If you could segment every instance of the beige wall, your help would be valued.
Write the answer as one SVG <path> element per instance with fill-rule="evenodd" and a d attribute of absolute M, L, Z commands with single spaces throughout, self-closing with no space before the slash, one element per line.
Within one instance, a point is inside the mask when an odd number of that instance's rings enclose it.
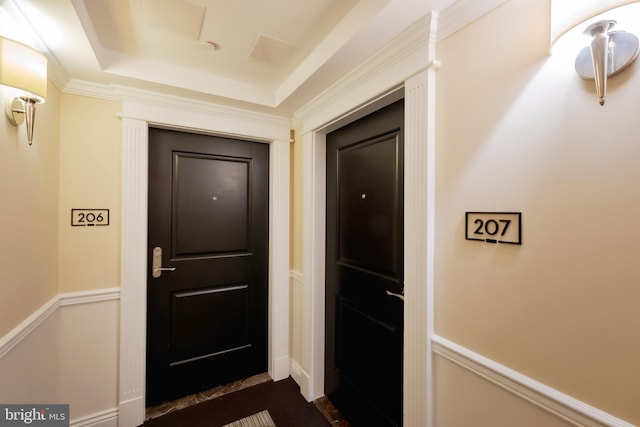
<path fill-rule="evenodd" d="M 119 286 L 120 149 L 121 141 L 120 121 L 116 116 L 121 103 L 80 96 L 62 94 L 50 83 L 47 102 L 37 107 L 33 146 L 27 146 L 24 126 L 15 129 L 6 119 L 0 120 L 0 191 L 3 197 L 0 221 L 2 228 L 0 283 L 0 336 L 5 334 L 60 292 L 110 288 Z M 70 227 L 70 213 L 72 208 L 106 208 L 111 210 L 111 226 L 102 228 Z M 2 102 L 11 95 L 11 90 L 3 88 L 0 95 Z"/>
<path fill-rule="evenodd" d="M 13 127 L 6 119 L 4 113 L 4 102 L 15 94 L 9 88 L 0 88 L 0 102 L 2 109 L 0 120 L 0 193 L 2 197 L 0 213 L 0 261 L 0 338 L 57 294 L 58 195 L 60 94 L 58 90 L 50 83 L 47 102 L 37 107 L 33 145 L 27 145 L 25 126 Z"/>
<path fill-rule="evenodd" d="M 558 390 L 630 422 L 640 424 L 640 363 L 640 334 L 637 305 L 640 300 L 640 272 L 638 265 L 640 229 L 640 122 L 636 117 L 640 107 L 640 74 L 637 64 L 628 72 L 611 80 L 606 106 L 599 106 L 592 86 L 580 80 L 572 68 L 578 49 L 548 56 L 549 1 L 512 0 L 438 44 L 438 58 L 443 64 L 437 75 L 437 170 L 435 276 L 436 333 Z M 464 240 L 464 211 L 522 211 L 523 220 L 523 246 L 497 245 Z"/>
<path fill-rule="evenodd" d="M 600 108 L 591 87 L 579 80 L 573 70 L 574 56 L 548 55 L 549 3 L 541 0 L 512 0 L 438 44 L 437 104 L 436 287 L 436 333 L 493 360 L 629 422 L 640 424 L 640 408 L 635 400 L 640 393 L 640 333 L 637 327 L 637 303 L 640 299 L 640 271 L 636 268 L 640 227 L 640 142 L 640 121 L 634 117 L 640 106 L 640 66 L 610 81 L 608 104 Z M 117 116 L 121 103 L 61 93 L 51 86 L 47 103 L 38 107 L 34 146 L 27 147 L 23 127 L 17 129 L 0 119 L 0 181 L 2 238 L 0 280 L 0 337 L 59 293 L 115 287 L 119 285 L 121 124 Z M 0 372 L 12 373 L 14 384 L 27 384 L 11 391 L 11 399 L 55 396 L 83 403 L 80 416 L 116 406 L 117 368 L 117 303 L 110 302 L 101 307 L 73 307 L 55 315 L 2 360 Z M 525 419 L 544 426 L 563 424 L 446 360 L 436 357 L 434 378 L 437 426 L 518 425 Z M 523 246 L 509 246 L 464 241 L 464 212 L 473 211 L 521 211 L 523 215 Z M 298 131 L 292 149 L 292 226 L 290 267 L 295 271 L 303 272 L 302 142 Z M 309 324 L 304 325 L 303 283 L 291 280 L 291 357 L 305 368 Z M 74 228 L 69 225 L 71 208 L 105 208 L 111 211 L 111 226 L 103 228 Z M 107 387 L 89 396 L 82 394 L 83 374 L 98 368 Z M 102 337 L 88 361 L 75 354 L 88 338 Z M 59 346 L 53 358 L 42 357 L 40 336 Z"/>
<path fill-rule="evenodd" d="M 59 292 L 66 292 L 119 287 L 120 222 L 121 120 L 115 115 L 122 110 L 119 102 L 63 93 L 61 101 L 60 162 L 59 281 Z M 70 222 L 71 211 L 75 208 L 84 209 L 89 208 L 110 209 L 110 225 L 106 227 L 71 227 Z"/>
<path fill-rule="evenodd" d="M 37 107 L 34 145 L 27 146 L 24 126 L 15 129 L 4 119 L 0 120 L 0 190 L 3 198 L 0 220 L 3 245 L 0 249 L 0 338 L 46 304 L 66 292 L 118 287 L 119 283 L 120 163 L 120 121 L 115 115 L 120 107 L 119 103 L 61 93 L 50 84 L 47 102 Z M 4 386 L 0 388 L 0 401 L 8 403 L 43 402 L 71 404 L 71 418 L 92 416 L 117 407 L 118 300 L 88 303 L 73 301 L 70 307 L 66 302 L 46 316 L 40 316 L 35 328 L 0 357 L 0 373 Z M 103 228 L 78 228 L 70 226 L 70 208 L 111 208 L 111 226 Z M 91 381 L 102 385 L 88 394 Z M 3 88 L 0 102 L 10 95 Z"/>

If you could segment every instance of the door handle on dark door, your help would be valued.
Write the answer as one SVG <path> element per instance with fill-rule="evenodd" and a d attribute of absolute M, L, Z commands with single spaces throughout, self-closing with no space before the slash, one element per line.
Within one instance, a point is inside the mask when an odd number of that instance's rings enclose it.
<path fill-rule="evenodd" d="M 162 251 L 161 247 L 154 247 L 152 255 L 152 277 L 157 278 L 161 277 L 163 271 L 174 271 L 177 269 L 174 267 L 170 268 L 162 267 Z"/>
<path fill-rule="evenodd" d="M 394 297 L 398 298 L 404 302 L 404 295 L 399 293 L 389 292 L 391 291 L 386 291 L 386 294 L 390 296 L 394 296 Z"/>

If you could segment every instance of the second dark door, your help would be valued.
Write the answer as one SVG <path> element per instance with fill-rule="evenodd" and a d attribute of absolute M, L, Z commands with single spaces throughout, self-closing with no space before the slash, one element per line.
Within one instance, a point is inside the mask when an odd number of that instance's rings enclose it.
<path fill-rule="evenodd" d="M 399 101 L 362 119 L 327 135 L 327 189 L 326 294 L 325 393 L 353 426 L 402 426 L 403 326 L 403 138 L 404 106 L 403 101 Z"/>
<path fill-rule="evenodd" d="M 149 406 L 267 371 L 268 223 L 268 173 L 269 145 L 219 137 L 152 128 L 149 132 L 149 201 L 147 317 L 147 374 L 146 402 Z M 153 257 L 157 265 L 167 270 L 154 270 Z"/>

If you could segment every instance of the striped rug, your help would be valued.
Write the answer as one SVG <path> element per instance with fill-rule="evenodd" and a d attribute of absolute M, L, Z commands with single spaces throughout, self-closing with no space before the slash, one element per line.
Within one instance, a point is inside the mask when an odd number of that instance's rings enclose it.
<path fill-rule="evenodd" d="M 260 412 L 250 416 L 228 424 L 222 427 L 276 427 L 267 409 Z"/>

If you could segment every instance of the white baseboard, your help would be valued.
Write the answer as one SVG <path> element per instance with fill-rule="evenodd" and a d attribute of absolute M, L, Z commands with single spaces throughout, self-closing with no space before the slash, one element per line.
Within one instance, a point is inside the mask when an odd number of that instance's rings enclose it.
<path fill-rule="evenodd" d="M 118 409 L 114 409 L 108 410 L 82 417 L 70 420 L 70 427 L 118 427 L 118 417 L 119 413 Z"/>
<path fill-rule="evenodd" d="M 274 359 L 274 363 L 270 372 L 269 372 L 273 380 L 277 381 L 288 378 L 290 374 L 290 360 L 288 356 L 283 356 Z"/>
<path fill-rule="evenodd" d="M 292 359 L 291 362 L 291 376 L 298 385 L 300 387 L 300 391 L 307 401 L 311 401 L 313 399 L 311 395 L 310 388 L 310 376 L 296 361 Z"/>
<path fill-rule="evenodd" d="M 312 401 L 313 397 L 310 388 L 310 376 L 295 359 L 291 358 L 290 361 L 290 375 L 300 388 L 300 391 L 307 401 Z M 293 269 L 289 271 L 290 282 L 293 289 L 297 287 L 302 288 L 304 280 L 303 274 L 299 271 Z M 297 320 L 301 322 L 301 319 Z"/>
<path fill-rule="evenodd" d="M 513 394 L 566 421 L 577 426 L 590 427 L 634 427 L 634 425 L 576 399 L 537 381 L 444 338 L 434 335 L 432 339 L 434 353 L 441 356 Z"/>
<path fill-rule="evenodd" d="M 144 397 L 136 397 L 126 401 L 119 401 L 119 418 L 118 427 L 133 427 L 141 425 L 145 419 L 145 404 Z"/>

